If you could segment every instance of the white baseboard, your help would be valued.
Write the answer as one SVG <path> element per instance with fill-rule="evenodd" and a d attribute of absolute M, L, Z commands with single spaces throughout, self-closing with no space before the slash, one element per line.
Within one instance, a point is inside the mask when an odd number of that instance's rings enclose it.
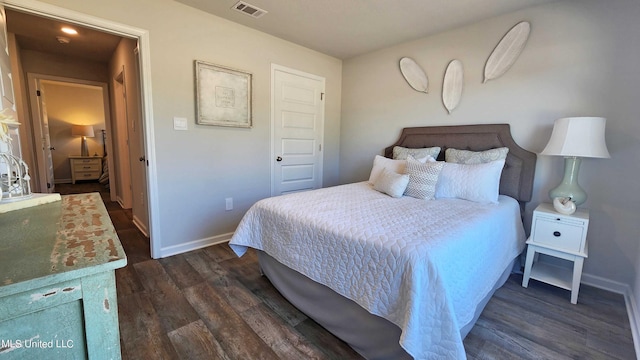
<path fill-rule="evenodd" d="M 635 297 L 629 285 L 589 274 L 582 274 L 581 284 L 587 285 L 621 294 L 624 296 L 626 307 L 633 339 L 636 356 L 637 359 L 640 359 L 640 319 Z"/>
<path fill-rule="evenodd" d="M 147 228 L 142 221 L 140 221 L 138 217 L 134 215 L 132 220 L 134 225 L 148 238 L 150 237 L 148 232 Z"/>
<path fill-rule="evenodd" d="M 160 248 L 160 258 L 166 257 L 179 254 L 190 251 L 195 250 L 209 246 L 226 242 L 230 241 L 233 233 L 227 233 L 203 239 L 193 241 L 177 245 Z"/>

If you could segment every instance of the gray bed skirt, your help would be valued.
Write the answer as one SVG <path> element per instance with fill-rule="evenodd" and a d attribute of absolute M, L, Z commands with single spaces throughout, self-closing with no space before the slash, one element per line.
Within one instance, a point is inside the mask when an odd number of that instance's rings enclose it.
<path fill-rule="evenodd" d="M 298 309 L 314 320 L 330 332 L 351 346 L 354 350 L 367 359 L 413 359 L 399 344 L 401 331 L 398 326 L 383 318 L 370 313 L 353 301 L 336 293 L 330 289 L 283 265 L 264 252 L 258 251 L 259 263 L 262 271 L 281 294 Z M 495 291 L 505 283 L 512 271 L 513 262 L 505 270 L 488 295 L 481 301 L 476 310 L 473 320 L 460 329 L 462 338 L 466 337 Z"/>

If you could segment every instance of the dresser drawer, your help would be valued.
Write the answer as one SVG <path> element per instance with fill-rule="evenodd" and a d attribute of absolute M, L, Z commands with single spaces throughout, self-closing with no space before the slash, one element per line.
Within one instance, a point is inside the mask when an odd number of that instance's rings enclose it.
<path fill-rule="evenodd" d="M 542 244 L 569 251 L 578 252 L 583 250 L 583 246 L 585 226 L 578 221 L 570 221 L 541 217 L 537 217 L 533 225 L 532 241 L 536 243 Z"/>

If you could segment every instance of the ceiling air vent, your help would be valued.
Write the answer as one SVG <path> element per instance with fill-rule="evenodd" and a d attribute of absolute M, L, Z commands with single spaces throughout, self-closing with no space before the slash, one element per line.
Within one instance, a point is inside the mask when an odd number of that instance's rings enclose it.
<path fill-rule="evenodd" d="M 234 10 L 238 11 L 255 18 L 258 18 L 262 16 L 268 12 L 253 5 L 247 3 L 243 1 L 240 1 L 234 5 L 233 8 Z"/>

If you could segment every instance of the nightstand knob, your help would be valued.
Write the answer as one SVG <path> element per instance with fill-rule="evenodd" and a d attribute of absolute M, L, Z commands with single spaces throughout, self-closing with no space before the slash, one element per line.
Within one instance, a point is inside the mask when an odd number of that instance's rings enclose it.
<path fill-rule="evenodd" d="M 554 231 L 553 234 L 556 238 L 557 237 L 561 236 L 561 233 L 558 231 Z"/>

